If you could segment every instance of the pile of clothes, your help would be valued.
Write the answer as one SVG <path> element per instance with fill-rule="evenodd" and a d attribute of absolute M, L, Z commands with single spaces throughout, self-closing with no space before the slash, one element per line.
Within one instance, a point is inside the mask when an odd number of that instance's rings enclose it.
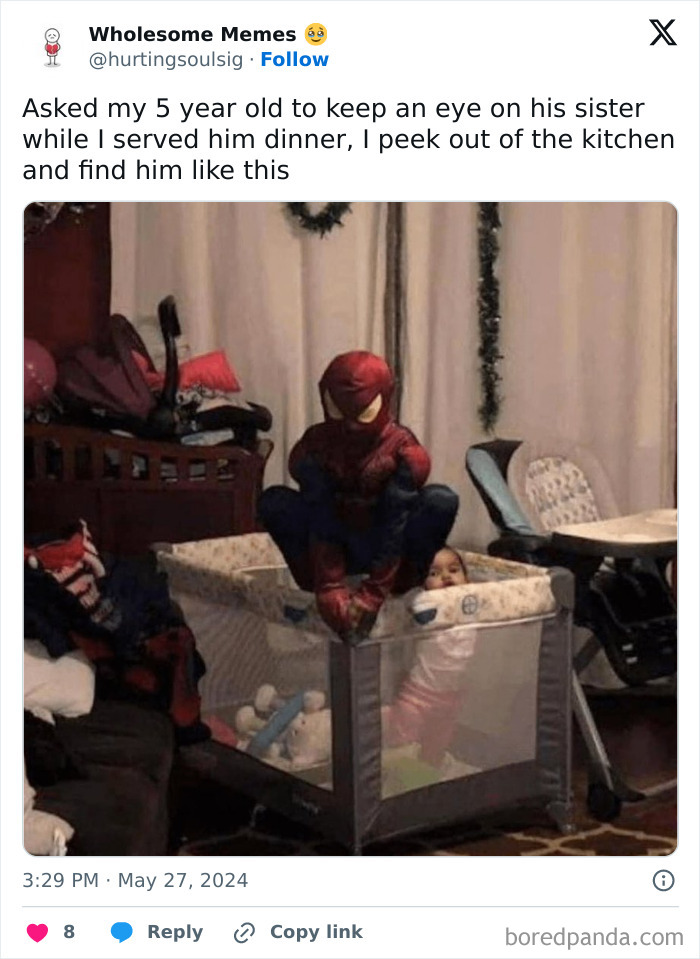
<path fill-rule="evenodd" d="M 196 648 L 194 637 L 170 598 L 165 575 L 156 570 L 153 562 L 136 559 L 106 559 L 99 555 L 85 521 L 57 539 L 39 538 L 25 545 L 24 637 L 41 643 L 53 659 L 79 649 L 95 667 L 95 698 L 124 700 L 151 706 L 170 715 L 178 743 L 187 744 L 208 738 L 210 732 L 200 719 L 200 700 L 196 685 L 204 673 L 204 664 Z"/>

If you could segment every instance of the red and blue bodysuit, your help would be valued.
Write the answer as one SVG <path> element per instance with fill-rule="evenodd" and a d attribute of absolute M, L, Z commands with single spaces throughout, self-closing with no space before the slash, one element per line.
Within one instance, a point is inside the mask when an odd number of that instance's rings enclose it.
<path fill-rule="evenodd" d="M 388 593 L 400 592 L 422 583 L 434 554 L 444 545 L 457 513 L 458 497 L 448 486 L 425 485 L 430 471 L 430 457 L 411 431 L 397 423 L 390 411 L 395 381 L 384 359 L 362 350 L 336 356 L 324 373 L 319 384 L 325 420 L 310 427 L 292 449 L 288 468 L 300 491 L 278 486 L 266 489 L 259 500 L 260 519 L 281 550 L 300 588 L 315 592 L 320 613 L 331 628 L 348 641 L 357 641 L 369 632 Z M 353 590 L 347 582 L 347 575 L 367 574 Z"/>

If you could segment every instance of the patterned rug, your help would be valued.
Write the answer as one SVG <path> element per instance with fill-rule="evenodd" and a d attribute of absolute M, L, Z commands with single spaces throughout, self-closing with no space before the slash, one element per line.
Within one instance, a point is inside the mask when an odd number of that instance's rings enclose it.
<path fill-rule="evenodd" d="M 676 794 L 673 788 L 639 802 L 624 804 L 620 817 L 611 823 L 600 823 L 591 817 L 583 802 L 577 803 L 575 814 L 576 833 L 566 836 L 561 835 L 542 812 L 522 810 L 507 817 L 496 817 L 438 829 L 430 832 L 368 845 L 363 855 L 534 856 L 655 856 L 672 854 L 676 845 Z M 242 798 L 232 804 L 230 792 L 225 798 L 201 784 L 197 790 L 197 809 L 207 808 L 208 836 L 181 836 L 175 851 L 182 856 L 256 856 L 299 855 L 326 856 L 349 855 L 346 849 L 267 809 L 256 808 Z M 211 835 L 217 820 L 225 828 L 217 835 Z"/>
<path fill-rule="evenodd" d="M 675 701 L 667 696 L 654 700 L 618 695 L 593 698 L 590 703 L 602 734 L 624 780 L 649 794 L 643 801 L 623 804 L 620 816 L 611 823 L 600 823 L 589 814 L 585 802 L 587 787 L 586 756 L 579 736 L 574 739 L 575 834 L 562 836 L 540 810 L 526 810 L 439 829 L 418 835 L 369 845 L 362 851 L 366 855 L 533 856 L 667 856 L 675 850 L 677 829 L 675 779 L 677 755 Z M 348 855 L 346 849 L 271 811 L 256 808 L 252 802 L 201 777 L 191 769 L 180 767 L 174 778 L 174 819 L 171 840 L 172 853 L 182 855 L 308 855 L 317 856 Z"/>

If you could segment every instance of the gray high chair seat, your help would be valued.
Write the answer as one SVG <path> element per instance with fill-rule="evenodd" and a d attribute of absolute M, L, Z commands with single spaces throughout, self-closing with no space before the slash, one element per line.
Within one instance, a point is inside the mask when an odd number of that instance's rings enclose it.
<path fill-rule="evenodd" d="M 536 532 L 548 533 L 557 527 L 566 524 L 588 522 L 611 518 L 620 514 L 608 477 L 596 457 L 584 447 L 561 440 L 542 442 L 523 442 L 514 450 L 507 467 L 507 484 Z"/>

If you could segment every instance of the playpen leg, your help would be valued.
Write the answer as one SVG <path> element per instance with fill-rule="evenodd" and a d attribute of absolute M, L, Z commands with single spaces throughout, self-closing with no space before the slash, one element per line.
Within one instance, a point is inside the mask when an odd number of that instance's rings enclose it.
<path fill-rule="evenodd" d="M 560 832 L 564 835 L 570 835 L 576 831 L 573 815 L 573 803 L 560 800 L 556 800 L 549 803 L 546 808 L 547 813 L 553 820 Z"/>

